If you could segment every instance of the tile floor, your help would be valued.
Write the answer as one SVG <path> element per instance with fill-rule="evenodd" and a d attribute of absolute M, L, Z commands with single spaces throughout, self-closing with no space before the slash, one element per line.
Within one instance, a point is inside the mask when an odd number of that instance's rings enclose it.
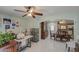
<path fill-rule="evenodd" d="M 67 44 L 64 42 L 55 41 L 51 39 L 46 39 L 44 40 L 40 40 L 40 41 L 36 43 L 32 42 L 32 44 L 31 48 L 28 47 L 21 52 L 66 52 L 67 51 L 65 45 Z"/>

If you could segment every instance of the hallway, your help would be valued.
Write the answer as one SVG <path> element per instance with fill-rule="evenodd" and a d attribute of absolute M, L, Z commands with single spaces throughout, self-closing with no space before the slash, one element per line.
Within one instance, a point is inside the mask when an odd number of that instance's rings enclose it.
<path fill-rule="evenodd" d="M 27 48 L 22 51 L 23 52 L 66 52 L 65 44 L 67 43 L 63 42 L 55 41 L 51 39 L 46 39 L 44 40 L 40 40 L 39 42 L 35 43 L 32 42 L 32 44 L 31 48 Z"/>

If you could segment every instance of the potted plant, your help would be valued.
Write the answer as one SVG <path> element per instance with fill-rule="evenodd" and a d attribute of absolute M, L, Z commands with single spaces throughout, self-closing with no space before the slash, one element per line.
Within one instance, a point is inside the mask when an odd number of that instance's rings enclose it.
<path fill-rule="evenodd" d="M 5 33 L 5 41 L 10 43 L 10 42 L 16 38 L 16 37 L 17 36 L 12 33 Z"/>
<path fill-rule="evenodd" d="M 0 45 L 1 47 L 7 43 L 12 43 L 10 42 L 16 38 L 16 36 L 14 34 L 10 33 L 6 32 L 8 33 L 0 33 Z"/>

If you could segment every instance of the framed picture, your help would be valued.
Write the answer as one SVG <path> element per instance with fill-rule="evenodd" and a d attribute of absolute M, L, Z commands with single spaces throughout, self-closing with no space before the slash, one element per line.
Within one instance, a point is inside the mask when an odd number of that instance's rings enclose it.
<path fill-rule="evenodd" d="M 16 24 L 14 23 L 12 23 L 12 26 L 16 26 Z"/>
<path fill-rule="evenodd" d="M 11 19 L 3 18 L 3 24 L 11 24 Z"/>
<path fill-rule="evenodd" d="M 10 29 L 11 21 L 11 19 L 3 18 L 3 24 L 5 25 L 5 29 Z"/>
<path fill-rule="evenodd" d="M 15 29 L 16 25 L 17 24 L 13 23 L 12 24 L 11 28 L 14 29 Z"/>
<path fill-rule="evenodd" d="M 10 25 L 5 25 L 5 29 L 10 29 Z"/>
<path fill-rule="evenodd" d="M 17 20 L 16 25 L 16 27 L 19 27 L 19 22 Z"/>

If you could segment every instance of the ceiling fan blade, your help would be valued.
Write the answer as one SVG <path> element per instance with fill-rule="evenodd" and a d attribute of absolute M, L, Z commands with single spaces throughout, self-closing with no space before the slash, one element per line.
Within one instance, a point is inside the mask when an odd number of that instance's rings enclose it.
<path fill-rule="evenodd" d="M 14 11 L 23 12 L 25 13 L 25 11 L 14 9 Z"/>
<path fill-rule="evenodd" d="M 33 18 L 37 18 L 33 15 L 32 16 Z"/>
<path fill-rule="evenodd" d="M 27 16 L 27 14 L 26 14 L 21 17 L 23 17 Z"/>
<path fill-rule="evenodd" d="M 35 15 L 43 16 L 43 13 L 33 12 L 34 16 Z"/>

